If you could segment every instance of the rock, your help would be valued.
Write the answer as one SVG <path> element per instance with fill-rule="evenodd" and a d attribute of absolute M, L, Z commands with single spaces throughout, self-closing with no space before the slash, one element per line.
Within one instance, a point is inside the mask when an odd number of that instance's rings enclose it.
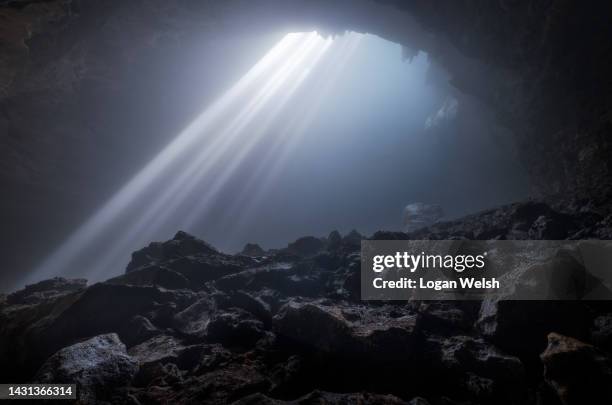
<path fill-rule="evenodd" d="M 443 334 L 448 334 L 466 332 L 470 330 L 473 325 L 473 321 L 468 314 L 453 303 L 424 303 L 420 306 L 419 311 L 421 318 L 421 325 L 423 330 L 430 333 Z"/>
<path fill-rule="evenodd" d="M 198 344 L 189 344 L 177 337 L 166 335 L 159 335 L 131 348 L 128 353 L 139 363 L 140 368 L 135 380 L 135 385 L 142 386 L 172 384 L 182 380 L 184 376 L 202 373 L 208 371 L 229 359 L 231 354 L 218 345 Z M 163 382 L 155 381 L 163 378 Z"/>
<path fill-rule="evenodd" d="M 188 307 L 174 315 L 172 323 L 172 326 L 182 333 L 198 338 L 202 338 L 206 335 L 206 331 L 211 315 L 215 308 L 214 303 L 210 297 L 204 296 Z"/>
<path fill-rule="evenodd" d="M 528 233 L 530 239 L 543 240 L 556 240 L 565 239 L 568 234 L 568 230 L 571 229 L 571 225 L 567 223 L 568 219 L 560 215 L 556 215 L 552 217 L 548 217 L 543 215 L 537 218 L 533 223 Z"/>
<path fill-rule="evenodd" d="M 257 291 L 261 291 L 268 288 L 272 289 L 281 294 L 288 296 L 299 296 L 316 297 L 322 295 L 326 289 L 326 285 L 321 278 L 322 274 L 314 269 L 312 264 L 308 263 L 301 266 L 283 263 L 251 269 L 219 278 L 215 281 L 214 285 L 219 289 L 226 292 L 242 290 L 252 292 Z"/>
<path fill-rule="evenodd" d="M 546 335 L 552 330 L 556 330 L 580 336 L 587 336 L 590 324 L 589 311 L 582 302 L 531 301 L 483 301 L 477 326 L 483 335 L 508 352 L 517 355 L 525 355 L 532 356 L 546 347 Z"/>
<path fill-rule="evenodd" d="M 564 405 L 585 404 L 612 404 L 612 363 L 609 357 L 593 346 L 582 342 L 576 339 L 551 332 L 548 336 L 548 345 L 545 351 L 540 356 L 544 366 L 544 378 L 555 390 Z"/>
<path fill-rule="evenodd" d="M 390 309 L 382 309 L 378 311 L 370 311 L 362 306 L 334 305 L 325 305 L 321 302 L 301 302 L 293 300 L 284 306 L 274 318 L 274 329 L 279 336 L 315 350 L 335 356 L 351 356 L 353 361 L 387 362 L 391 363 L 409 361 L 413 355 L 417 334 L 417 315 L 404 314 L 396 317 L 389 317 Z"/>
<path fill-rule="evenodd" d="M 459 397 L 467 397 L 479 404 L 489 402 L 514 404 L 524 402 L 526 396 L 525 371 L 521 361 L 517 358 L 506 354 L 482 339 L 459 335 L 448 337 L 432 336 L 428 337 L 425 344 L 426 352 L 423 367 L 424 378 L 443 378 L 447 383 L 443 391 Z"/>
<path fill-rule="evenodd" d="M 63 295 L 79 291 L 86 288 L 87 280 L 83 279 L 66 279 L 61 277 L 57 277 L 52 279 L 41 281 L 34 284 L 28 285 L 23 289 L 8 295 L 5 302 L 9 305 L 23 305 L 36 304 L 47 300 L 51 300 L 59 297 Z"/>
<path fill-rule="evenodd" d="M 236 346 L 246 348 L 253 346 L 266 335 L 264 324 L 259 320 L 253 317 L 253 315 L 239 308 L 233 308 L 228 311 L 220 311 L 212 316 L 207 326 L 206 335 L 209 341 L 219 343 L 229 346 Z"/>
<path fill-rule="evenodd" d="M 420 202 L 416 202 L 407 205 L 404 209 L 402 222 L 405 232 L 411 232 L 431 225 L 438 221 L 444 217 L 444 212 L 440 205 L 434 204 L 425 204 Z"/>
<path fill-rule="evenodd" d="M 127 347 L 131 347 L 162 333 L 162 331 L 155 327 L 148 318 L 140 315 L 135 315 L 120 329 L 118 333 L 121 339 L 125 343 Z"/>
<path fill-rule="evenodd" d="M 179 312 L 196 300 L 197 296 L 192 292 L 163 290 L 156 287 L 149 287 L 133 286 L 98 283 L 86 289 L 72 302 L 46 323 L 34 325 L 31 338 L 38 348 L 51 352 L 84 337 L 124 330 L 136 315 L 141 315 L 147 318 L 154 324 L 164 327 L 168 324 L 168 312 Z"/>
<path fill-rule="evenodd" d="M 125 347 L 115 333 L 96 336 L 87 340 L 62 349 L 49 358 L 42 366 L 34 378 L 37 383 L 76 383 L 79 400 L 84 403 L 92 403 L 103 400 L 111 400 L 116 396 L 121 396 L 121 389 L 129 385 L 132 379 L 138 370 L 138 363 L 128 355 Z"/>
<path fill-rule="evenodd" d="M 309 257 L 313 256 L 322 251 L 325 247 L 325 242 L 318 238 L 310 236 L 304 237 L 298 239 L 294 242 L 290 243 L 286 249 L 288 253 L 294 254 L 301 257 Z"/>
<path fill-rule="evenodd" d="M 157 286 L 169 289 L 182 289 L 189 288 L 194 286 L 185 276 L 173 270 L 156 265 L 142 267 L 136 270 L 131 271 L 123 275 L 107 280 L 107 283 L 116 284 L 147 286 Z"/>
<path fill-rule="evenodd" d="M 219 309 L 240 308 L 250 313 L 267 327 L 270 327 L 272 321 L 272 317 L 270 305 L 262 300 L 251 295 L 243 291 L 235 291 L 227 294 L 218 294 L 214 296 L 216 307 Z"/>
<path fill-rule="evenodd" d="M 260 257 L 265 255 L 266 253 L 258 244 L 248 243 L 244 246 L 244 247 L 240 253 L 241 254 L 247 256 L 256 257 Z"/>
<path fill-rule="evenodd" d="M 518 355 L 534 355 L 542 351 L 546 345 L 546 335 L 553 331 L 584 338 L 588 336 L 591 325 L 590 310 L 584 302 L 576 301 L 596 291 L 605 293 L 605 287 L 593 276 L 588 273 L 583 266 L 569 253 L 563 251 L 540 263 L 514 266 L 512 272 L 501 276 L 502 285 L 506 285 L 505 290 L 500 290 L 496 295 L 483 300 L 477 325 L 482 334 L 510 353 Z M 510 279 L 513 283 L 503 282 Z"/>
<path fill-rule="evenodd" d="M 158 242 L 153 242 L 147 247 L 133 253 L 132 258 L 125 271 L 129 272 L 146 265 L 151 265 L 160 264 L 171 259 L 194 255 L 201 255 L 218 254 L 217 250 L 205 242 L 179 230 L 173 239 L 162 243 Z"/>

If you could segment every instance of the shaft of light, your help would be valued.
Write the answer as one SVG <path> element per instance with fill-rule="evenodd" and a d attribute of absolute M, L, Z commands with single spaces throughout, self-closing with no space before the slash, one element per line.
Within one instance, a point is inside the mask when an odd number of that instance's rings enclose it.
<path fill-rule="evenodd" d="M 239 80 L 231 89 L 199 116 L 188 126 L 165 148 L 126 184 L 89 219 L 74 232 L 62 245 L 27 277 L 22 282 L 31 282 L 64 271 L 84 247 L 92 243 L 140 194 L 158 178 L 163 171 L 176 160 L 177 156 L 185 152 L 198 140 L 205 129 L 213 125 L 232 104 L 239 101 L 244 92 L 251 86 L 281 59 L 297 43 L 307 34 L 288 34 Z"/>
<path fill-rule="evenodd" d="M 287 62 L 280 66 L 251 100 L 230 124 L 215 137 L 210 145 L 192 161 L 188 165 L 172 183 L 139 217 L 135 223 L 129 225 L 129 229 L 98 259 L 95 267 L 90 271 L 90 275 L 95 277 L 106 269 L 117 257 L 121 257 L 123 252 L 129 254 L 130 248 L 138 239 L 142 239 L 154 233 L 177 209 L 188 196 L 196 191 L 197 185 L 205 175 L 209 173 L 213 166 L 228 157 L 227 152 L 237 149 L 242 153 L 246 148 L 242 145 L 237 148 L 235 142 L 245 129 L 261 111 L 291 76 L 291 74 L 315 48 L 323 42 L 328 45 L 329 41 L 323 41 L 314 34 L 310 34 L 302 38 L 302 44 L 297 44 L 295 52 L 289 54 Z M 249 136 L 250 140 L 257 136 Z M 237 159 L 233 155 L 232 162 Z M 328 49 L 324 45 L 322 49 Z"/>

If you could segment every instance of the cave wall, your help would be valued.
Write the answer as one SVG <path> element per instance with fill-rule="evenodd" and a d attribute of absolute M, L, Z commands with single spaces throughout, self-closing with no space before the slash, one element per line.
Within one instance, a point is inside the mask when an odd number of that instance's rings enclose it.
<path fill-rule="evenodd" d="M 241 0 L 219 1 L 174 0 L 105 1 L 83 0 L 0 0 L 0 183 L 6 196 L 1 203 L 0 218 L 5 228 L 2 244 L 13 251 L 23 245 L 23 240 L 40 247 L 40 252 L 24 252 L 8 266 L 26 267 L 32 264 L 22 257 L 36 258 L 48 246 L 58 243 L 67 230 L 90 211 L 99 203 L 99 196 L 112 194 L 115 177 L 101 169 L 109 164 L 121 165 L 127 174 L 136 170 L 165 142 L 161 134 L 180 129 L 181 122 L 163 123 L 164 103 L 142 111 L 142 115 L 161 113 L 160 118 L 143 127 L 128 116 L 134 107 L 132 95 L 147 88 L 156 77 L 148 61 L 164 58 L 178 63 L 188 38 L 256 34 L 317 29 L 330 35 L 348 30 L 373 33 L 411 49 L 425 50 L 452 77 L 451 84 L 457 91 L 476 97 L 492 109 L 500 121 L 514 132 L 520 155 L 532 175 L 536 193 L 545 195 L 562 193 L 598 195 L 605 204 L 610 176 L 609 163 L 612 95 L 609 73 L 612 69 L 612 14 L 607 1 L 585 3 L 563 0 L 461 0 L 419 0 L 415 1 L 385 0 Z M 124 137 L 140 138 L 143 148 L 129 157 L 121 154 Z M 36 233 L 23 223 L 39 224 Z"/>

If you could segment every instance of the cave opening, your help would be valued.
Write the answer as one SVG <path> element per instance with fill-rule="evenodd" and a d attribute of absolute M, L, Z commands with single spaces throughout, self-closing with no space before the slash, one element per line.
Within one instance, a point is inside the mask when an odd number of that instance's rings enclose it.
<path fill-rule="evenodd" d="M 218 95 L 176 135 L 159 141 L 163 146 L 131 177 L 119 159 L 114 172 L 116 192 L 28 277 L 27 282 L 55 275 L 81 276 L 95 282 L 123 272 L 132 252 L 154 240 L 165 240 L 180 229 L 199 236 L 226 252 L 237 252 L 248 243 L 256 243 L 266 248 L 278 248 L 304 235 L 323 236 L 336 229 L 345 234 L 354 229 L 365 235 L 381 230 L 400 231 L 428 225 L 421 219 L 434 211 L 433 220 L 448 219 L 524 198 L 529 192 L 527 173 L 518 161 L 510 131 L 502 127 L 482 103 L 452 87 L 449 74 L 430 60 L 428 55 L 377 36 L 350 31 L 327 35 L 312 31 L 269 35 L 248 43 L 235 38 L 231 51 L 219 51 L 208 65 L 229 86 Z M 137 110 L 150 111 L 143 104 L 156 104 L 147 85 L 154 79 L 162 80 L 164 106 L 180 112 L 171 118 L 184 117 L 203 101 L 193 91 L 197 69 L 176 61 L 170 69 L 162 69 L 140 84 L 121 110 L 136 111 L 130 119 L 138 128 L 158 121 Z M 272 41 L 273 45 L 242 76 L 221 71 L 232 62 L 245 67 L 252 56 L 240 47 L 255 43 L 261 48 Z M 140 140 L 121 142 L 122 151 L 138 151 L 141 147 Z M 151 58 L 147 62 L 151 69 L 165 62 Z M 193 60 L 194 47 L 188 47 L 187 61 Z M 242 60 L 234 54 L 244 53 Z"/>

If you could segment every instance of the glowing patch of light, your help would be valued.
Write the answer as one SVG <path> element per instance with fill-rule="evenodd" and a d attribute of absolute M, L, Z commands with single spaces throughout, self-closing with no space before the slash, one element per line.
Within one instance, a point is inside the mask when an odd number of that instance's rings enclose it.
<path fill-rule="evenodd" d="M 322 38 L 316 33 L 289 33 L 277 44 L 230 89 L 191 123 L 151 161 L 127 183 L 88 220 L 80 227 L 23 282 L 29 282 L 69 272 L 83 251 L 94 248 L 111 226 L 117 224 L 129 209 L 139 209 L 139 214 L 121 224 L 124 230 L 118 238 L 106 235 L 111 240 L 110 247 L 98 250 L 89 267 L 80 272 L 95 278 L 106 271 L 116 274 L 121 270 L 109 267 L 126 259 L 125 255 L 133 250 L 135 242 L 149 238 L 151 234 L 180 209 L 182 203 L 197 190 L 197 185 L 207 181 L 212 185 L 201 198 L 201 208 L 184 217 L 183 224 L 189 224 L 200 216 L 270 126 L 332 45 L 332 40 Z M 264 114 L 263 124 L 252 129 L 253 122 Z M 222 165 L 234 149 L 230 164 Z M 160 181 L 170 178 L 171 182 L 160 187 Z M 212 175 L 212 169 L 220 165 L 221 171 Z M 274 107 L 265 115 L 264 110 L 269 104 Z"/>

